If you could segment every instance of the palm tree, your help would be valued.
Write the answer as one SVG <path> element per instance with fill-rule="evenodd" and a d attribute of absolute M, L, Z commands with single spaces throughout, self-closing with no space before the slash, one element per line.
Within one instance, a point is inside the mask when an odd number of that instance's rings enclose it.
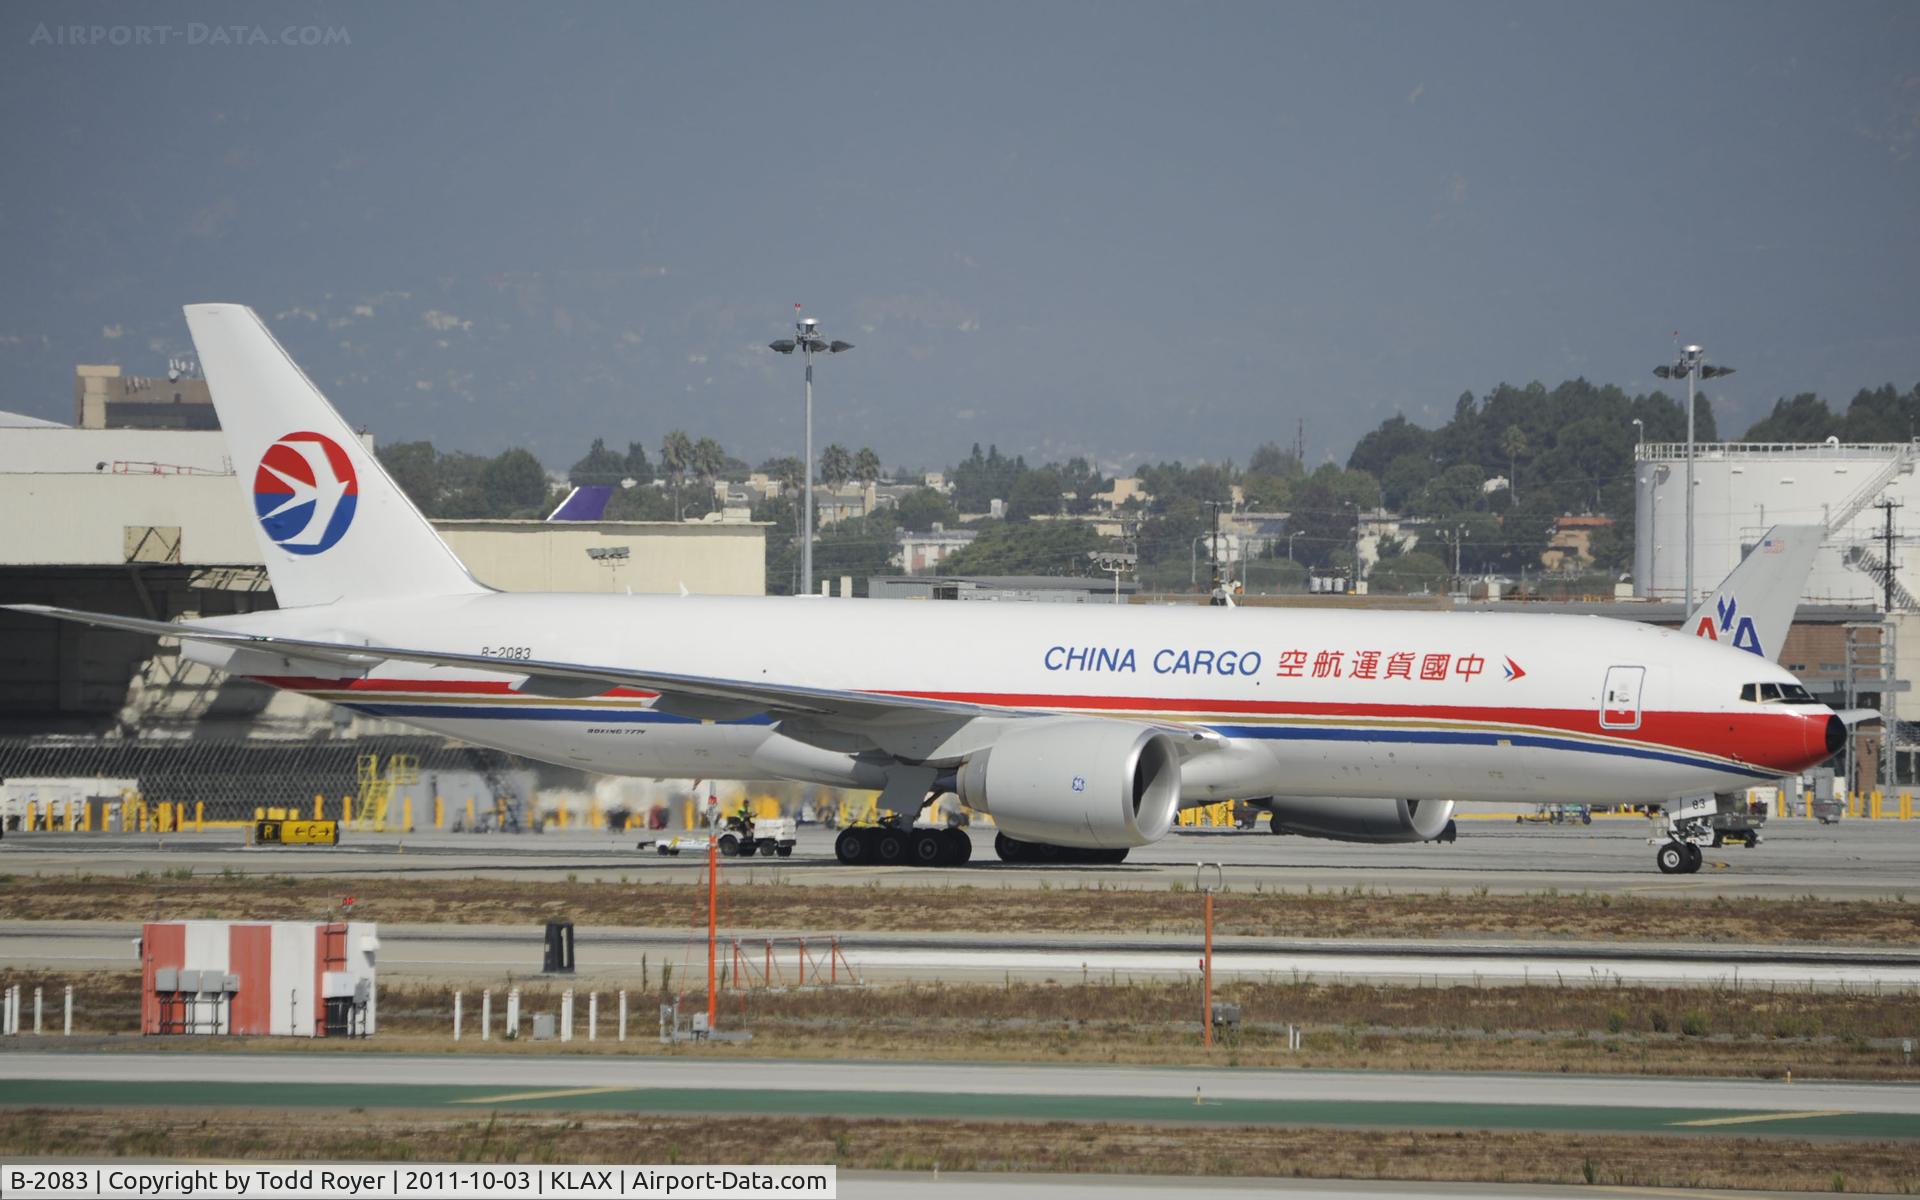
<path fill-rule="evenodd" d="M 853 474 L 852 458 L 844 447 L 837 443 L 827 446 L 821 453 L 819 465 L 819 477 L 826 486 L 833 488 L 847 481 Z"/>
<path fill-rule="evenodd" d="M 877 481 L 882 472 L 882 464 L 878 454 L 869 447 L 863 447 L 854 457 L 852 463 L 852 475 L 863 483 L 871 484 Z"/>
<path fill-rule="evenodd" d="M 673 488 L 675 502 L 676 520 L 684 519 L 681 504 L 681 487 L 693 456 L 693 442 L 683 430 L 675 430 L 668 433 L 663 440 L 660 453 L 661 466 Z"/>
<path fill-rule="evenodd" d="M 1501 450 L 1508 455 L 1510 462 L 1509 485 L 1510 502 L 1516 506 L 1518 502 L 1517 487 L 1517 458 L 1527 453 L 1529 448 L 1527 439 L 1523 429 L 1517 425 L 1508 425 L 1501 437 Z"/>
<path fill-rule="evenodd" d="M 690 451 L 689 466 L 710 493 L 714 482 L 725 469 L 726 455 L 719 443 L 711 437 L 703 437 L 693 444 Z"/>

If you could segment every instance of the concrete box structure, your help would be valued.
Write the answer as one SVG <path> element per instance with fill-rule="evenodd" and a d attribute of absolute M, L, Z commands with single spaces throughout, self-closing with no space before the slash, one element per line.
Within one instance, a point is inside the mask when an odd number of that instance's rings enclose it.
<path fill-rule="evenodd" d="M 378 938 L 374 923 L 181 921 L 146 923 L 139 945 L 142 968 L 142 1032 L 150 1035 L 179 1034 L 318 1037 L 372 1035 L 378 1022 L 375 972 Z"/>

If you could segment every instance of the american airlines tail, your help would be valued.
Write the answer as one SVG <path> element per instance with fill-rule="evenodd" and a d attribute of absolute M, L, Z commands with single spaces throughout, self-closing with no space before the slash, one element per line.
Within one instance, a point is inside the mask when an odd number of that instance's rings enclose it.
<path fill-rule="evenodd" d="M 1724 642 L 1767 660 L 1778 661 L 1787 633 L 1791 626 L 1816 553 L 1825 537 L 1825 527 L 1818 525 L 1778 525 L 1771 528 L 1704 603 L 1687 618 L 1682 630 L 1706 639 Z"/>
<path fill-rule="evenodd" d="M 353 432 L 248 307 L 234 304 L 201 304 L 184 310 L 240 483 L 256 515 L 261 550 L 279 605 L 286 609 L 341 601 L 485 592 Z"/>

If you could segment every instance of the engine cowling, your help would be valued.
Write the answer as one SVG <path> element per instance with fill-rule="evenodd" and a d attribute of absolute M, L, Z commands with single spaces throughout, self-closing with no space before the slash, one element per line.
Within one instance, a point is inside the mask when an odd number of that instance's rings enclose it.
<path fill-rule="evenodd" d="M 1075 718 L 1048 718 L 1019 723 L 987 748 L 965 759 L 957 774 L 956 790 L 964 805 L 990 814 L 999 828 L 1017 839 L 1067 846 L 1113 849 L 1147 844 L 1165 835 L 1174 820 L 1180 796 L 1179 758 L 1170 736 L 1122 721 Z"/>
<path fill-rule="evenodd" d="M 1454 801 L 1445 800 L 1350 799 L 1326 797 L 1302 798 L 1272 798 L 1262 803 L 1271 811 L 1272 831 L 1342 841 L 1379 844 L 1452 840 Z"/>

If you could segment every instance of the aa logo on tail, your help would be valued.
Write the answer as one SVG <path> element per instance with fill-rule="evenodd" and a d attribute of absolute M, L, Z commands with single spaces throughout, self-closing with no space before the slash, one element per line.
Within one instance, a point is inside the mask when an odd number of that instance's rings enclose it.
<path fill-rule="evenodd" d="M 1721 640 L 1723 634 L 1729 635 L 1733 647 L 1767 658 L 1762 648 L 1752 617 L 1739 615 L 1737 611 L 1737 598 L 1731 596 L 1716 602 L 1717 623 L 1714 615 L 1703 615 L 1698 621 L 1695 632 L 1697 636 L 1717 641 Z"/>
<path fill-rule="evenodd" d="M 276 441 L 262 456 L 253 485 L 257 517 L 270 539 L 288 552 L 306 555 L 321 553 L 337 543 L 352 522 L 357 502 L 357 478 L 347 453 L 332 439 L 314 432 L 293 432 Z"/>

